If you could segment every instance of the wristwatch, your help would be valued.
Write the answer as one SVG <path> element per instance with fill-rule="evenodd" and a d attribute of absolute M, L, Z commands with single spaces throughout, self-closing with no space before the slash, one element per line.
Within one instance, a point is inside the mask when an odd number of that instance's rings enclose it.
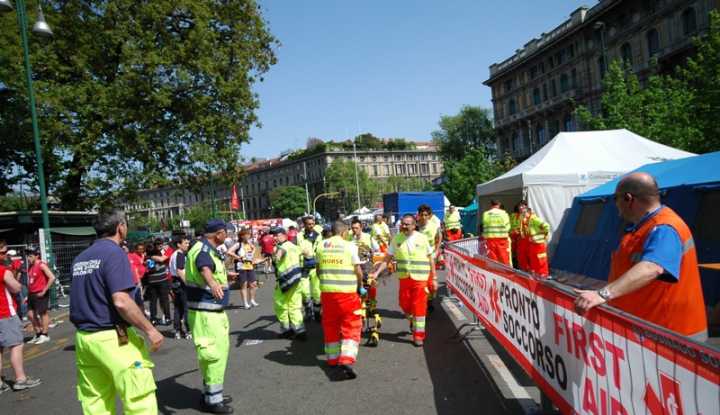
<path fill-rule="evenodd" d="M 609 291 L 607 289 L 603 288 L 598 291 L 598 295 L 606 301 L 609 301 L 611 297 L 611 295 Z"/>

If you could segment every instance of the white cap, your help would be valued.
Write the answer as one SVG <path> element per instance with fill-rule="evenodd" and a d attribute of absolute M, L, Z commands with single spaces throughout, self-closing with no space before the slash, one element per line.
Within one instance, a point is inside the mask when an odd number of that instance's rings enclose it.
<path fill-rule="evenodd" d="M 10 250 L 8 250 L 8 255 L 11 256 L 15 256 L 17 255 L 17 251 L 12 249 Z"/>

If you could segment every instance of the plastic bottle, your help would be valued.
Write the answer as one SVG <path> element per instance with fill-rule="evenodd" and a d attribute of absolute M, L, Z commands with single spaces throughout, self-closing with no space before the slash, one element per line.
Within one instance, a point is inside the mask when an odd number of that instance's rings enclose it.
<path fill-rule="evenodd" d="M 139 370 L 142 369 L 142 365 L 141 362 L 137 361 L 134 364 L 134 368 L 135 370 Z"/>

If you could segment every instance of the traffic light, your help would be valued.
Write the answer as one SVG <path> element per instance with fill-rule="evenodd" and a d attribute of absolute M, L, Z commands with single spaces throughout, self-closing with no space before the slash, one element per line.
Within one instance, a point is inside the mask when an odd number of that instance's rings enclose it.
<path fill-rule="evenodd" d="M 346 188 L 344 187 L 342 188 L 341 189 L 341 197 L 344 197 L 342 198 L 346 197 Z"/>

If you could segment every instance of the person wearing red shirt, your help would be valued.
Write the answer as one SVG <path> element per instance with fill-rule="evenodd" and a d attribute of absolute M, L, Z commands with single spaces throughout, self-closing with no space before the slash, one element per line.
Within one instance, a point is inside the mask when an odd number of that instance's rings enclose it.
<path fill-rule="evenodd" d="M 25 249 L 30 266 L 28 272 L 28 289 L 29 293 L 27 302 L 28 306 L 28 317 L 32 324 L 36 334 L 34 338 L 27 342 L 29 344 L 42 344 L 50 341 L 48 334 L 50 319 L 48 314 L 49 298 L 48 292 L 53 285 L 55 277 L 47 264 L 40 260 L 40 254 L 38 249 L 33 247 L 29 247 Z"/>
<path fill-rule="evenodd" d="M 9 350 L 10 363 L 15 375 L 14 390 L 21 390 L 37 386 L 42 382 L 38 379 L 32 379 L 25 374 L 23 366 L 23 338 L 20 321 L 16 312 L 17 303 L 16 296 L 20 291 L 22 286 L 13 276 L 8 268 L 0 265 L 0 372 L 3 367 L 2 357 L 6 346 Z M 8 250 L 4 241 L 0 241 L 0 263 L 8 258 Z M 11 387 L 0 379 L 0 391 L 6 391 Z"/>
<path fill-rule="evenodd" d="M 136 253 L 129 253 L 129 245 L 127 241 L 123 241 L 120 245 L 127 254 L 136 287 L 134 294 L 131 296 L 142 310 L 144 307 L 144 303 L 142 297 L 142 290 L 141 279 L 145 273 L 146 269 L 143 263 L 144 259 L 144 255 L 143 254 L 145 249 L 143 245 L 139 244 L 136 248 Z"/>
<path fill-rule="evenodd" d="M 272 268 L 271 261 L 273 254 L 275 250 L 275 240 L 273 236 L 266 232 L 260 241 L 263 253 L 265 258 L 264 265 L 264 273 L 266 274 L 274 272 Z"/>

